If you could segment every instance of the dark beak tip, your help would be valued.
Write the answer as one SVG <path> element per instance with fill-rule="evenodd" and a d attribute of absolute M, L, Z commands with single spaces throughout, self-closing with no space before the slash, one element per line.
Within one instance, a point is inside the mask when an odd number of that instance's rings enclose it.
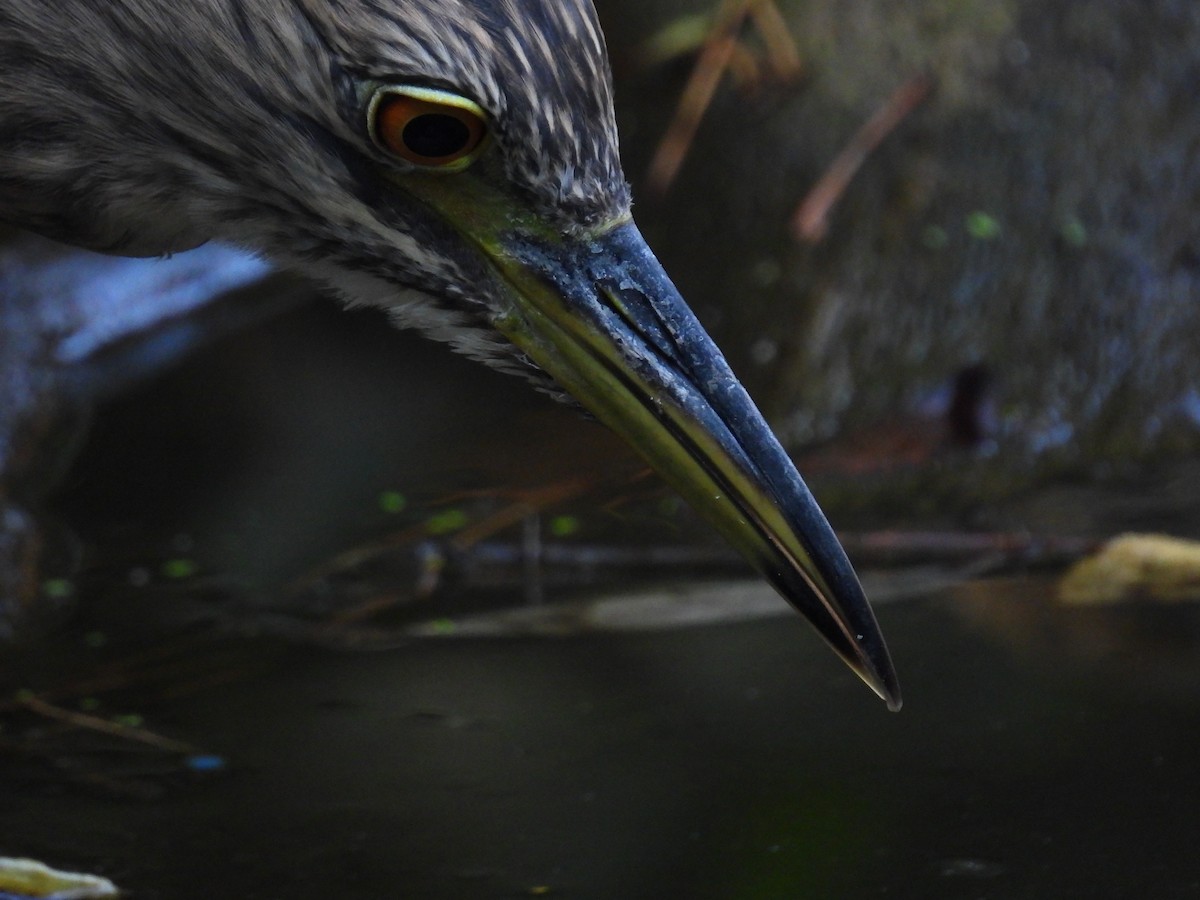
<path fill-rule="evenodd" d="M 875 648 L 857 646 L 853 655 L 843 653 L 839 654 L 854 672 L 861 678 L 863 682 L 885 702 L 889 711 L 898 712 L 902 708 L 903 700 L 897 676 L 885 646 L 881 644 Z"/>
<path fill-rule="evenodd" d="M 881 697 L 885 702 L 890 712 L 899 712 L 903 706 L 903 699 L 898 684 L 893 682 L 892 684 L 875 688 Z"/>
<path fill-rule="evenodd" d="M 623 436 L 745 555 L 826 640 L 836 652 L 893 711 L 901 707 L 899 687 L 883 637 L 846 555 L 793 463 L 703 327 L 689 309 L 632 222 L 626 222 L 585 243 L 555 244 L 514 232 L 499 258 L 525 316 L 509 336 L 599 418 Z"/>
<path fill-rule="evenodd" d="M 880 632 L 875 631 L 876 641 L 860 647 L 862 655 L 860 662 L 863 668 L 861 675 L 869 687 L 883 699 L 891 712 L 898 712 L 904 704 L 898 678 L 889 652 Z"/>
<path fill-rule="evenodd" d="M 861 586 L 839 544 L 827 544 L 816 556 L 827 570 L 839 571 L 843 577 L 830 579 L 836 587 L 825 586 L 823 590 L 810 585 L 810 590 L 797 590 L 796 584 L 789 584 L 786 592 L 777 581 L 776 588 L 821 636 L 840 659 L 895 713 L 902 707 L 902 697 L 898 677 L 880 626 Z"/>

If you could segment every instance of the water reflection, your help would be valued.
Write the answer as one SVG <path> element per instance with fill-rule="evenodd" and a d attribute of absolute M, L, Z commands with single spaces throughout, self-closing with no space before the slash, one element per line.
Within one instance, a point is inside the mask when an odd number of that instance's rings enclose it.
<path fill-rule="evenodd" d="M 914 698 L 901 715 L 883 715 L 791 617 L 657 633 L 422 643 L 395 653 L 347 656 L 309 649 L 276 653 L 268 671 L 180 697 L 122 695 L 153 721 L 231 760 L 229 772 L 177 780 L 157 802 L 113 804 L 102 796 L 8 775 L 0 825 L 20 852 L 89 864 L 148 896 L 377 897 L 381 896 L 758 897 L 1099 897 L 1187 895 L 1197 888 L 1194 751 L 1197 728 L 1194 660 L 1135 640 L 1101 662 L 1092 651 L 1097 627 L 1076 628 L 1092 611 L 1050 612 L 1035 581 L 973 586 L 966 597 L 904 602 L 880 609 Z M 1197 611 L 1180 605 L 1149 614 L 1154 631 L 1195 633 Z M 1132 609 L 1125 624 L 1148 621 Z M 1113 668 L 1115 653 L 1133 668 Z M 262 658 L 257 643 L 241 651 Z"/>

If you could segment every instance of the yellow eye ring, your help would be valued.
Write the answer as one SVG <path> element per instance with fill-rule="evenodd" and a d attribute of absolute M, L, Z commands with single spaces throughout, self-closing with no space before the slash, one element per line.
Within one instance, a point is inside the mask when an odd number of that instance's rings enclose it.
<path fill-rule="evenodd" d="M 422 168 L 452 172 L 467 168 L 484 146 L 488 131 L 487 115 L 475 102 L 456 94 L 431 88 L 392 85 L 379 88 L 371 98 L 367 111 L 370 136 L 377 146 L 388 153 Z"/>

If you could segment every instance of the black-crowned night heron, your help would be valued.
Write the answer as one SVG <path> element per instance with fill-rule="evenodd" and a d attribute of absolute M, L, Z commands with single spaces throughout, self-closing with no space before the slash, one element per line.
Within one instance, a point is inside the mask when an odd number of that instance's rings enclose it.
<path fill-rule="evenodd" d="M 590 0 L 0 0 L 0 218 L 59 240 L 112 253 L 156 256 L 216 238 L 251 248 L 330 283 L 352 302 L 383 306 L 395 319 L 492 366 L 519 372 L 553 391 L 564 390 L 625 438 L 753 563 L 876 692 L 898 707 L 899 689 L 885 645 L 853 571 L 819 508 L 742 387 L 664 273 L 630 218 L 630 194 L 621 170 L 604 41 Z"/>

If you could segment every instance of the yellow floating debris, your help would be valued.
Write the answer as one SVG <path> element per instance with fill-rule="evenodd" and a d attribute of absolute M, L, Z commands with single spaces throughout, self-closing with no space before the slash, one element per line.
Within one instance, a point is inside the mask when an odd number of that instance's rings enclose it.
<path fill-rule="evenodd" d="M 50 900 L 91 900 L 95 898 L 115 897 L 120 894 L 115 885 L 108 880 L 97 876 L 59 871 L 35 860 L 18 858 L 0 857 L 0 891 L 17 896 Z"/>
<path fill-rule="evenodd" d="M 1139 600 L 1178 602 L 1200 600 L 1200 542 L 1153 534 L 1126 534 L 1109 541 L 1094 555 L 1078 562 L 1064 575 L 1059 585 L 1059 597 L 1065 604 L 1110 604 Z"/>

